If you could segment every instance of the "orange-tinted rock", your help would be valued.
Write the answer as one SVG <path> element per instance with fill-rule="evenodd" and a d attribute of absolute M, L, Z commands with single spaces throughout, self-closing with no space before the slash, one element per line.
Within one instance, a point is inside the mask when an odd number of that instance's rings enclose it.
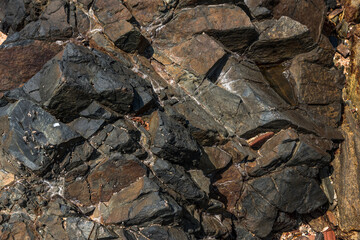
<path fill-rule="evenodd" d="M 340 229 L 345 232 L 356 231 L 360 231 L 359 221 L 360 223 L 360 210 L 358 206 L 360 206 L 360 185 L 359 181 L 360 177 L 360 160 L 359 156 L 360 146 L 360 137 L 358 125 L 349 110 L 345 108 L 345 114 L 344 118 L 345 120 L 341 127 L 345 140 L 341 145 L 339 150 L 335 156 L 333 163 L 334 172 L 333 176 L 335 189 L 338 197 L 338 204 L 337 208 L 338 212 L 338 220 Z"/>
<path fill-rule="evenodd" d="M 206 34 L 202 34 L 197 36 L 192 39 L 178 45 L 172 48 L 168 51 L 165 51 L 173 62 L 181 66 L 185 69 L 194 73 L 199 76 L 205 76 L 208 72 L 225 54 L 225 52 L 221 46 L 210 37 Z"/>
<path fill-rule="evenodd" d="M 204 147 L 204 150 L 207 156 L 203 156 L 203 161 L 205 166 L 202 166 L 202 169 L 210 171 L 219 170 L 226 167 L 230 162 L 232 158 L 232 156 L 225 151 L 217 147 Z"/>
<path fill-rule="evenodd" d="M 217 188 L 217 190 L 223 198 L 224 199 L 221 199 L 226 205 L 227 210 L 233 213 L 237 212 L 236 211 L 235 207 L 238 200 L 240 196 L 243 185 L 243 178 L 240 171 L 237 166 L 233 165 L 230 166 L 230 167 L 218 176 L 218 180 L 215 181 L 213 185 Z"/>
<path fill-rule="evenodd" d="M 112 160 L 108 160 L 108 161 L 94 169 L 92 173 L 87 178 L 89 185 L 91 197 L 91 201 L 94 203 L 100 202 L 98 201 L 104 202 L 108 201 L 111 197 L 113 193 L 117 192 L 124 188 L 128 186 L 133 182 L 146 174 L 146 170 L 144 168 L 134 161 L 117 160 L 117 161 Z"/>
<path fill-rule="evenodd" d="M 99 202 L 105 202 L 109 201 L 113 194 L 127 187 L 138 179 L 146 174 L 146 169 L 138 163 L 132 160 L 127 160 L 115 158 L 110 158 L 110 159 L 96 167 L 89 175 L 86 179 L 74 182 L 67 185 L 65 189 L 65 194 L 66 198 L 79 201 L 81 205 L 87 205 L 96 204 Z"/>
<path fill-rule="evenodd" d="M 214 37 L 224 44 L 225 46 L 234 51 L 241 50 L 249 45 L 257 37 L 257 33 L 249 18 L 241 8 L 233 5 L 216 5 L 214 6 L 198 6 L 194 8 L 186 8 L 178 12 L 176 16 L 159 31 L 158 38 L 164 40 L 169 43 L 174 42 L 178 42 L 185 38 L 191 37 L 193 34 L 205 32 Z"/>
<path fill-rule="evenodd" d="M 260 147 L 269 139 L 274 135 L 274 132 L 266 132 L 248 140 L 248 142 L 249 146 L 255 149 L 259 148 Z"/>
<path fill-rule="evenodd" d="M 35 41 L 23 44 L 16 46 L 4 48 L 0 48 L 0 92 L 2 92 L 19 87 L 26 82 L 42 68 L 44 64 L 62 50 L 62 47 L 55 43 L 51 43 L 39 41 Z"/>
<path fill-rule="evenodd" d="M 106 24 L 112 23 L 123 20 L 129 20 L 133 17 L 132 16 L 128 9 L 122 4 L 120 0 L 96 0 L 93 7 L 95 14 L 100 21 L 101 23 Z"/>
<path fill-rule="evenodd" d="M 166 8 L 166 7 L 163 0 L 148 0 L 144 1 L 140 0 L 126 0 L 125 3 L 127 7 L 128 7 L 135 18 L 142 26 L 147 26 L 153 22 L 157 17 L 161 16 Z"/>

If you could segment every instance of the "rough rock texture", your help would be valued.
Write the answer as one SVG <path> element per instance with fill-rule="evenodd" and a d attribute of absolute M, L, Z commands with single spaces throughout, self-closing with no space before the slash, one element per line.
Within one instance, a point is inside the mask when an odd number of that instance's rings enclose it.
<path fill-rule="evenodd" d="M 335 51 L 322 30 L 326 4 L 323 0 L 295 1 L 183 0 L 179 1 L 103 0 L 31 0 L 0 1 L 0 30 L 9 35 L 0 48 L 0 84 L 0 239 L 125 239 L 130 240 L 157 239 L 189 240 L 202 239 L 276 239 L 284 231 L 291 231 L 304 222 L 314 223 L 320 218 L 330 219 L 330 212 L 338 200 L 339 226 L 344 231 L 360 230 L 350 218 L 356 219 L 357 209 L 348 209 L 347 201 L 357 202 L 356 172 L 351 166 L 356 160 L 356 134 L 347 130 L 348 117 L 339 132 L 343 112 L 341 94 L 344 83 L 343 74 L 331 63 Z M 336 197 L 332 183 L 330 165 L 335 155 L 334 171 L 336 179 L 348 172 L 353 174 L 351 186 L 345 186 L 344 181 L 335 181 Z M 345 139 L 339 154 L 335 154 L 340 142 Z"/>

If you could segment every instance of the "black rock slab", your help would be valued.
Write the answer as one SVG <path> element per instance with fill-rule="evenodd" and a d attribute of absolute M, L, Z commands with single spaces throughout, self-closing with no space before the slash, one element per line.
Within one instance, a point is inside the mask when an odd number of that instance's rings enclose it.
<path fill-rule="evenodd" d="M 1 145 L 16 159 L 32 171 L 37 172 L 42 172 L 54 161 L 66 153 L 66 149 L 76 142 L 80 141 L 82 137 L 71 129 L 66 125 L 58 121 L 57 119 L 34 103 L 26 100 L 21 100 L 8 106 L 7 110 L 2 113 L 2 117 L 7 124 L 7 129 L 2 129 L 7 133 L 3 136 Z"/>

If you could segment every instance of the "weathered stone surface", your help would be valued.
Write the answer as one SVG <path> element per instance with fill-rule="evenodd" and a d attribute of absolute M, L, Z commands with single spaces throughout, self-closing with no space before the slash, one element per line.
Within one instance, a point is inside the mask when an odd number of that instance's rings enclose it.
<path fill-rule="evenodd" d="M 204 199 L 206 195 L 194 182 L 191 178 L 186 172 L 185 169 L 178 165 L 173 165 L 168 162 L 161 159 L 157 159 L 152 169 L 157 177 L 168 187 L 182 196 L 189 201 L 193 201 L 198 202 Z"/>
<path fill-rule="evenodd" d="M 222 173 L 218 174 L 217 179 L 213 184 L 216 188 L 216 190 L 219 194 L 222 199 L 221 199 L 226 205 L 226 209 L 232 213 L 236 213 L 236 204 L 240 196 L 243 186 L 243 176 L 242 169 L 239 169 L 239 167 L 235 165 L 232 165 Z"/>
<path fill-rule="evenodd" d="M 263 64 L 270 63 L 277 63 L 292 58 L 298 54 L 302 53 L 307 52 L 314 48 L 314 40 L 311 38 L 309 29 L 304 25 L 288 17 L 284 16 L 277 20 L 274 25 L 263 32 L 259 35 L 259 40 L 254 43 L 250 48 L 247 54 L 249 58 L 253 59 L 255 62 Z"/>
<path fill-rule="evenodd" d="M 200 77 L 204 77 L 208 74 L 211 68 L 225 56 L 225 52 L 221 46 L 206 34 L 196 35 L 195 37 L 168 50 L 164 51 L 173 62 L 179 65 L 183 68 L 191 72 Z"/>
<path fill-rule="evenodd" d="M 241 51 L 245 48 L 257 38 L 257 33 L 249 18 L 242 9 L 234 5 L 216 5 L 214 6 L 198 6 L 194 8 L 187 8 L 179 11 L 174 18 L 161 29 L 158 35 L 158 39 L 165 39 L 171 42 L 179 42 L 182 38 L 190 37 L 194 34 L 204 32 L 217 39 L 232 51 Z"/>
<path fill-rule="evenodd" d="M 131 111 L 134 95 L 138 91 L 131 85 L 137 85 L 139 81 L 142 83 L 142 88 L 138 89 L 142 92 L 147 92 L 150 97 L 152 96 L 152 90 L 148 88 L 148 84 L 134 73 L 106 55 L 96 51 L 91 51 L 83 47 L 72 44 L 68 44 L 63 52 L 59 53 L 56 57 L 47 63 L 42 70 L 31 79 L 24 87 L 24 91 L 28 93 L 34 100 L 40 102 L 56 116 L 66 122 L 72 120 L 79 115 L 79 112 L 86 108 L 94 99 L 108 107 L 120 113 L 126 113 Z M 138 109 L 145 105 L 148 101 L 143 101 L 143 105 L 137 106 Z M 142 96 L 138 94 L 138 98 L 142 99 Z"/>
<path fill-rule="evenodd" d="M 146 176 L 146 169 L 140 164 L 133 160 L 126 160 L 119 156 L 114 156 L 109 159 L 95 168 L 87 177 L 86 179 L 73 182 L 68 185 L 65 190 L 65 196 L 69 199 L 81 201 L 81 204 L 88 205 L 89 201 L 88 197 L 90 197 L 91 204 L 96 204 L 100 202 L 108 202 L 114 193 L 118 192 L 127 187 L 141 177 Z M 84 191 L 77 191 L 80 187 Z M 81 195 L 85 193 L 87 195 Z"/>
<path fill-rule="evenodd" d="M 0 92 L 2 92 L 19 87 L 26 82 L 42 68 L 44 64 L 62 50 L 62 47 L 54 43 L 43 42 L 39 41 L 25 41 L 18 44 L 1 46 L 0 51 L 0 85 L 1 83 Z"/>
<path fill-rule="evenodd" d="M 335 189 L 338 197 L 338 208 L 339 216 L 338 214 L 339 225 L 342 231 L 358 231 L 359 227 L 357 223 L 360 219 L 359 209 L 356 207 L 359 203 L 359 197 L 360 191 L 358 179 L 359 179 L 359 163 L 357 151 L 359 148 L 359 138 L 358 127 L 352 115 L 347 108 L 345 111 L 345 121 L 341 128 L 345 138 L 345 140 L 342 144 L 333 162 L 334 172 L 333 176 Z"/>
<path fill-rule="evenodd" d="M 279 18 L 282 16 L 287 16 L 307 26 L 311 33 L 312 38 L 316 41 L 318 41 L 320 37 L 325 19 L 326 10 L 325 1 L 321 0 L 316 0 L 309 2 L 304 0 L 300 1 L 290 0 L 291 1 L 284 0 L 280 0 L 277 4 L 272 10 L 273 14 L 275 18 Z"/>
<path fill-rule="evenodd" d="M 297 56 L 293 61 L 290 68 L 290 73 L 293 80 L 295 93 L 298 97 L 299 104 L 304 104 L 311 105 L 309 111 L 315 119 L 327 125 L 330 125 L 336 127 L 340 121 L 342 109 L 340 100 L 341 98 L 341 89 L 343 88 L 344 78 L 338 70 L 327 65 L 321 58 L 322 49 L 316 49 L 314 51 Z M 317 118 L 321 113 L 322 118 Z"/>
<path fill-rule="evenodd" d="M 224 168 L 231 162 L 232 158 L 232 156 L 228 153 L 220 148 L 216 147 L 204 147 L 204 152 L 207 153 L 203 155 L 201 161 L 200 166 L 201 164 L 201 169 L 206 172 L 210 172 L 223 169 Z"/>
<path fill-rule="evenodd" d="M 170 1 L 154 0 L 144 1 L 146 2 L 139 0 L 127 0 L 125 4 L 130 10 L 132 14 L 135 18 L 140 24 L 142 26 L 149 26 L 152 22 L 165 15 L 167 8 L 166 4 L 170 3 Z"/>
<path fill-rule="evenodd" d="M 90 138 L 91 136 L 99 130 L 104 123 L 106 121 L 99 119 L 100 120 L 89 119 L 81 117 L 76 119 L 70 123 L 69 124 L 73 129 L 86 139 Z"/>
<path fill-rule="evenodd" d="M 98 102 L 94 101 L 87 107 L 87 108 L 80 112 L 80 116 L 81 116 L 92 119 L 99 119 L 112 120 L 116 118 L 116 114 L 109 109 L 99 104 Z"/>
<path fill-rule="evenodd" d="M 139 48 L 142 40 L 143 40 L 143 38 L 139 30 L 138 30 L 130 23 L 124 20 L 123 20 L 112 23 L 108 24 L 107 24 L 104 29 L 104 33 L 108 36 L 111 41 L 113 41 L 116 46 L 126 52 L 133 52 Z"/>
<path fill-rule="evenodd" d="M 193 99 L 187 99 L 182 102 L 177 103 L 173 106 L 176 111 L 185 116 L 185 118 L 190 122 L 189 127 L 191 134 L 195 140 L 204 146 L 210 146 L 220 141 L 225 138 L 228 134 L 225 128 L 220 124 L 214 120 L 212 116 L 197 104 Z"/>
<path fill-rule="evenodd" d="M 46 169 L 49 165 L 64 154 L 66 149 L 82 138 L 79 135 L 73 131 L 66 125 L 58 121 L 51 115 L 32 102 L 26 100 L 22 100 L 9 106 L 8 105 L 6 110 L 1 113 L 3 121 L 2 128 L 3 136 L 1 143 L 3 149 L 12 155 L 16 159 L 32 171 L 40 173 Z"/>
<path fill-rule="evenodd" d="M 170 162 L 185 163 L 190 161 L 197 160 L 200 156 L 199 148 L 196 143 L 191 136 L 189 131 L 177 121 L 168 116 L 164 112 L 156 111 L 152 116 L 150 122 L 150 132 L 152 140 L 152 144 L 151 151 L 156 155 L 165 160 L 172 161 Z"/>
<path fill-rule="evenodd" d="M 231 237 L 232 233 L 231 232 L 232 227 L 231 226 L 232 223 L 230 219 L 220 219 L 216 216 L 204 213 L 203 213 L 201 217 L 202 222 L 202 226 L 206 235 L 210 237 L 217 238 L 215 239 Z"/>
<path fill-rule="evenodd" d="M 19 39 L 47 39 L 51 40 L 66 39 L 71 37 L 76 31 L 76 16 L 73 5 L 71 5 L 64 0 L 52 0 L 47 4 L 45 9 L 41 15 L 39 16 L 39 20 L 31 22 L 21 29 L 20 34 L 15 34 L 6 40 L 10 42 Z"/>
<path fill-rule="evenodd" d="M 312 218 L 335 207 L 342 194 L 344 199 L 334 211 L 348 218 L 357 214 L 348 200 L 357 203 L 357 183 L 343 187 L 343 181 L 337 181 L 335 194 L 330 175 L 333 170 L 329 165 L 342 138 L 336 127 L 340 124 L 342 76 L 332 63 L 335 51 L 325 33 L 331 32 L 332 24 L 338 24 L 339 38 L 357 39 L 358 25 L 349 26 L 342 18 L 349 11 L 336 10 L 337 17 L 331 17 L 326 29 L 322 32 L 324 1 L 242 0 L 108 0 L 24 0 L 0 1 L 0 29 L 9 35 L 0 50 L 4 55 L 1 71 L 7 80 L 0 95 L 0 239 L 127 239 L 273 239 L 283 231 L 290 231 Z M 335 164 L 340 170 L 334 169 L 338 177 L 351 165 L 345 158 L 354 158 L 346 148 L 354 148 L 357 143 L 344 145 Z M 345 218 L 340 225 L 327 217 L 338 230 L 359 230 Z M 352 93 L 357 91 L 357 70 L 353 65 L 350 83 Z M 357 50 L 354 44 L 351 64 L 356 64 Z M 357 110 L 350 101 L 346 101 L 355 115 Z M 346 132 L 347 141 L 355 134 Z M 322 231 L 324 226 L 320 225 L 314 230 Z M 21 65 L 11 68 L 21 60 Z"/>
<path fill-rule="evenodd" d="M 119 0 L 95 0 L 93 4 L 94 13 L 101 23 L 106 24 L 114 23 L 115 22 L 124 20 L 129 21 L 132 17 L 131 13 L 130 12 Z"/>
<path fill-rule="evenodd" d="M 101 217 L 102 221 L 107 224 L 114 223 L 125 223 L 126 225 L 143 224 L 147 222 L 158 223 L 162 223 L 168 219 L 175 218 L 179 215 L 181 208 L 174 200 L 161 194 L 158 192 L 159 188 L 156 184 L 147 178 L 142 178 L 112 196 L 107 206 L 100 204 L 94 213 L 93 217 Z"/>
<path fill-rule="evenodd" d="M 260 157 L 256 158 L 255 162 L 250 162 L 246 164 L 248 174 L 252 176 L 260 176 L 270 171 L 275 169 L 282 164 L 290 159 L 293 153 L 296 146 L 296 141 L 298 140 L 298 136 L 295 130 L 291 129 L 283 130 L 270 139 L 260 148 L 259 153 Z"/>

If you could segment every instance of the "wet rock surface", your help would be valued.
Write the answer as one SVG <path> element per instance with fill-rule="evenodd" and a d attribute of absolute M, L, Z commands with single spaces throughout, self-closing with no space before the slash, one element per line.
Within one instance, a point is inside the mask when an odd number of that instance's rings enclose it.
<path fill-rule="evenodd" d="M 236 1 L 185 0 L 181 1 L 59 0 L 27 1 L 17 0 L 0 2 L 0 29 L 9 36 L 0 47 L 0 84 L 0 233 L 1 239 L 197 239 L 275 239 L 282 231 L 291 231 L 310 219 L 320 217 L 335 201 L 333 186 L 329 177 L 330 165 L 341 140 L 357 138 L 336 128 L 341 124 L 343 75 L 331 62 L 335 50 L 322 32 L 326 3 L 322 1 Z M 356 159 L 355 155 L 347 156 L 346 149 L 353 146 L 341 145 L 342 154 L 334 161 L 335 175 L 342 175 L 349 163 L 343 159 Z M 357 213 L 343 207 L 344 202 L 339 201 L 339 210 L 345 218 Z M 344 220 L 339 225 L 349 231 L 358 230 L 351 222 Z M 342 184 L 335 183 L 337 193 L 347 191 Z"/>

